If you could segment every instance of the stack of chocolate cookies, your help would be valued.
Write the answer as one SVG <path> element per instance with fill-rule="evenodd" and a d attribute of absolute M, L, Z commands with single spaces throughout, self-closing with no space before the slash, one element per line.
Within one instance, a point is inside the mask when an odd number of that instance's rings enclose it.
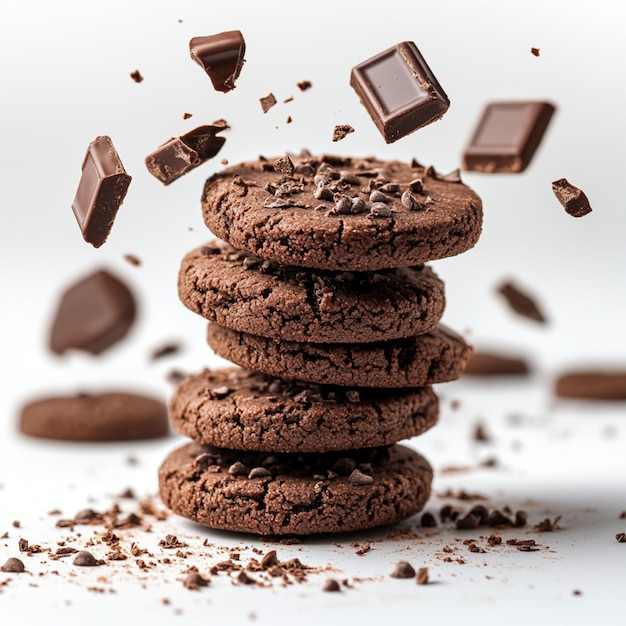
<path fill-rule="evenodd" d="M 472 351 L 461 337 L 438 323 L 445 307 L 444 284 L 424 262 L 462 253 L 474 245 L 481 231 L 482 207 L 479 197 L 462 183 L 457 174 L 441 176 L 432 168 L 417 164 L 301 154 L 272 161 L 264 159 L 230 168 L 208 179 L 202 198 L 205 224 L 220 238 L 186 255 L 179 274 L 179 294 L 185 306 L 209 320 L 208 343 L 216 353 L 240 366 L 191 376 L 182 382 L 171 401 L 171 419 L 176 429 L 194 441 L 168 455 L 159 472 L 161 499 L 176 513 L 214 528 L 273 535 L 352 531 L 397 522 L 418 512 L 429 498 L 433 470 L 422 456 L 397 442 L 418 435 L 437 423 L 439 403 L 431 385 L 459 377 Z"/>

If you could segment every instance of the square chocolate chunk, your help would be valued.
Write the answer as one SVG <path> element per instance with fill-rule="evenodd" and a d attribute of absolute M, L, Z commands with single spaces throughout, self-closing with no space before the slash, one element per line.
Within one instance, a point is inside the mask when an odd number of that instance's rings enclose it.
<path fill-rule="evenodd" d="M 391 143 L 442 117 L 451 103 L 414 43 L 410 42 L 402 42 L 356 66 L 352 70 L 350 83 L 356 92 L 387 143 Z"/>
<path fill-rule="evenodd" d="M 541 141 L 555 110 L 554 106 L 547 102 L 535 102 L 514 101 L 491 103 L 485 108 L 479 123 L 464 154 L 463 169 L 487 173 L 521 173 L 529 164 Z"/>

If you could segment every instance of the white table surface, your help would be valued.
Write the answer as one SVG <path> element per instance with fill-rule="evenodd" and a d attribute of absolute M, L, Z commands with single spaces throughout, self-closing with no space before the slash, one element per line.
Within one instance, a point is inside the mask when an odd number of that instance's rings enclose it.
<path fill-rule="evenodd" d="M 405 619 L 445 623 L 621 623 L 626 547 L 614 538 L 626 529 L 626 453 L 625 403 L 555 402 L 551 383 L 558 372 L 574 366 L 625 366 L 626 220 L 623 197 L 626 91 L 624 78 L 626 5 L 621 2 L 504 2 L 386 3 L 204 2 L 55 2 L 6 0 L 0 4 L 0 181 L 2 280 L 0 375 L 0 536 L 0 562 L 17 555 L 27 562 L 28 574 L 0 574 L 0 623 L 129 623 L 144 618 L 160 625 L 185 619 L 255 623 L 395 623 Z M 502 531 L 502 538 L 535 538 L 541 549 L 523 553 L 507 545 L 472 554 L 462 540 L 472 536 L 483 547 L 488 529 L 463 534 L 448 524 L 429 532 L 407 521 L 420 538 L 389 539 L 389 529 L 287 546 L 208 530 L 175 517 L 153 523 L 153 533 L 136 532 L 135 540 L 158 559 L 171 558 L 143 575 L 132 560 L 77 572 L 69 560 L 51 561 L 45 553 L 28 557 L 18 554 L 19 537 L 53 549 L 69 535 L 77 548 L 102 528 L 57 529 L 54 508 L 67 518 L 87 507 L 105 511 L 128 486 L 140 497 L 155 496 L 158 463 L 183 439 L 109 445 L 74 445 L 26 439 L 15 431 L 20 405 L 38 395 L 122 387 L 146 390 L 167 398 L 172 391 L 164 376 L 173 367 L 188 371 L 224 364 L 204 344 L 205 325 L 178 302 L 175 285 L 179 261 L 185 252 L 209 238 L 198 207 L 203 181 L 219 164 L 302 149 L 420 160 L 445 171 L 455 168 L 485 102 L 502 99 L 548 99 L 559 108 L 529 170 L 522 175 L 463 175 L 485 202 L 483 238 L 472 252 L 433 265 L 446 282 L 448 304 L 444 320 L 479 347 L 508 347 L 533 361 L 534 375 L 525 381 L 483 382 L 468 379 L 440 387 L 441 423 L 411 444 L 427 456 L 437 471 L 430 510 L 436 513 L 442 504 L 473 505 L 440 494 L 479 493 L 489 508 L 507 506 L 528 511 L 528 528 Z M 387 147 L 347 82 L 351 66 L 402 40 L 415 40 L 453 102 L 443 120 Z M 46 350 L 47 332 L 60 290 L 96 267 L 108 267 L 130 282 L 141 298 L 140 320 L 127 339 L 99 358 L 78 354 L 57 358 Z M 87 144 L 98 134 L 110 134 L 133 181 L 107 243 L 96 251 L 83 241 L 70 208 Z M 182 587 L 183 570 L 194 563 L 203 571 L 225 556 L 219 545 L 240 550 L 244 561 L 258 548 L 329 571 L 310 574 L 306 583 L 268 588 L 234 586 L 224 573 L 198 593 Z M 165 188 L 147 173 L 142 159 L 165 139 L 223 116 L 233 125 L 220 157 Z M 247 40 L 246 62 L 234 93 L 218 94 L 187 54 L 190 37 L 238 28 Z M 545 327 L 512 315 L 494 289 L 509 277 L 536 294 L 550 318 Z M 563 176 L 586 191 L 595 211 L 579 221 L 566 215 L 551 193 L 550 182 Z M 398 559 L 429 569 L 432 584 L 422 586 L 388 577 Z M 195 555 L 181 560 L 157 544 L 168 532 L 189 543 Z M 151 364 L 148 353 L 169 339 L 183 342 L 182 354 Z M 327 576 L 354 581 L 338 595 L 320 592 Z M 357 130 L 339 144 L 331 143 L 332 127 L 349 122 Z M 264 116 L 257 100 L 272 90 L 280 103 Z M 535 532 L 533 524 L 560 516 L 560 531 Z M 476 443 L 471 435 L 479 421 L 490 435 L 489 443 Z M 370 540 L 372 550 L 360 557 L 350 543 Z M 144 262 L 135 268 L 122 259 L 129 252 Z M 295 85 L 307 78 L 314 88 L 302 94 Z M 138 68 L 146 80 L 136 85 L 128 75 Z M 480 466 L 489 457 L 498 460 L 494 468 Z M 216 546 L 207 557 L 204 539 Z M 134 539 L 120 530 L 124 546 Z M 138 501 L 121 501 L 131 511 Z"/>

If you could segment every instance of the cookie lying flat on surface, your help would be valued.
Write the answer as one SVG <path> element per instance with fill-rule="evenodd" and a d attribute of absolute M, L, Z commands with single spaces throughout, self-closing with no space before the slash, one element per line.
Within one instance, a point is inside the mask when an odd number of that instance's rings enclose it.
<path fill-rule="evenodd" d="M 405 163 L 334 157 L 313 157 L 306 155 L 293 158 L 293 175 L 277 172 L 267 159 L 232 167 L 211 177 L 205 185 L 202 202 L 205 224 L 218 236 L 237 248 L 280 263 L 321 269 L 357 271 L 418 265 L 436 259 L 453 256 L 471 248 L 479 238 L 482 222 L 482 205 L 479 197 L 455 176 L 439 176 L 433 169 Z"/>
<path fill-rule="evenodd" d="M 167 408 L 163 402 L 149 397 L 122 392 L 110 392 L 98 394 L 80 394 L 73 396 L 48 397 L 28 403 L 22 409 L 19 422 L 19 431 L 26 435 L 48 439 L 76 441 L 120 441 L 158 438 L 166 436 L 169 431 Z"/>
<path fill-rule="evenodd" d="M 429 497 L 433 471 L 424 458 L 409 448 L 397 445 L 391 447 L 312 455 L 237 452 L 190 443 L 174 451 L 166 458 L 159 471 L 160 495 L 165 505 L 178 514 L 212 528 L 268 535 L 327 533 L 353 531 L 394 523 L 411 516 L 422 508 Z"/>
<path fill-rule="evenodd" d="M 264 262 L 258 257 L 235 249 L 223 242 L 213 242 L 191 252 L 183 260 L 179 274 L 178 287 L 180 298 L 189 309 L 230 329 L 278 339 L 324 343 L 370 342 L 417 335 L 435 327 L 443 314 L 445 299 L 443 283 L 430 268 L 422 267 L 359 273 L 319 271 L 306 272 L 299 268 Z"/>
<path fill-rule="evenodd" d="M 409 387 L 424 386 L 457 379 L 461 374 L 472 350 L 460 336 L 441 325 L 428 333 L 408 338 L 364 344 L 322 344 L 274 340 L 236 331 L 211 323 L 208 330 L 208 343 L 218 355 L 246 368 L 282 378 L 302 380 L 322 384 L 368 387 Z"/>
<path fill-rule="evenodd" d="M 173 426 L 182 434 L 198 442 L 232 449 L 281 452 L 314 452 L 382 446 L 421 434 L 436 423 L 438 415 L 438 399 L 430 386 L 405 390 L 351 389 L 285 381 L 240 368 L 229 368 L 213 372 L 205 371 L 188 377 L 177 389 L 171 401 L 171 418 Z"/>

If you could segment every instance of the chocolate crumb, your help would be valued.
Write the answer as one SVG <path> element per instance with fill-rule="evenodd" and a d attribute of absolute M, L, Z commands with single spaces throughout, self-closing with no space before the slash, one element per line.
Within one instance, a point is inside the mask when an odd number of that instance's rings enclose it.
<path fill-rule="evenodd" d="M 266 478 L 271 477 L 271 473 L 268 469 L 261 467 L 258 467 L 251 469 L 248 475 L 248 479 L 261 478 Z"/>
<path fill-rule="evenodd" d="M 506 281 L 499 286 L 497 290 L 506 300 L 512 310 L 520 316 L 542 323 L 546 323 L 546 318 L 535 301 L 526 293 L 522 291 L 510 281 Z"/>
<path fill-rule="evenodd" d="M 327 579 L 324 584 L 322 591 L 327 592 L 340 592 L 341 590 L 340 584 L 334 579 Z"/>
<path fill-rule="evenodd" d="M 531 54 L 535 55 L 533 56 L 539 57 L 540 55 L 540 49 L 536 47 L 531 47 L 530 50 Z"/>
<path fill-rule="evenodd" d="M 561 516 L 558 516 L 553 520 L 546 518 L 534 526 L 534 530 L 541 532 L 552 532 L 556 531 L 560 529 L 559 522 L 561 520 Z"/>
<path fill-rule="evenodd" d="M 479 528 L 479 518 L 470 513 L 457 520 L 455 525 L 457 530 L 473 530 Z"/>
<path fill-rule="evenodd" d="M 342 125 L 335 125 L 333 130 L 332 141 L 335 142 L 339 141 L 345 138 L 348 134 L 353 133 L 355 129 L 349 125 L 344 124 Z"/>
<path fill-rule="evenodd" d="M 278 565 L 279 561 L 277 557 L 277 554 L 275 550 L 272 550 L 265 554 L 261 561 L 261 568 L 265 570 L 271 567 Z"/>
<path fill-rule="evenodd" d="M 249 585 L 254 584 L 258 583 L 257 582 L 254 578 L 251 577 L 243 570 L 238 573 L 237 577 L 237 581 L 241 584 Z"/>
<path fill-rule="evenodd" d="M 87 567 L 91 567 L 103 565 L 104 561 L 96 559 L 91 552 L 87 551 L 79 551 L 73 561 L 74 566 Z"/>
<path fill-rule="evenodd" d="M 346 391 L 345 395 L 347 400 L 352 403 L 356 403 L 360 402 L 360 395 L 358 391 L 356 390 L 348 390 L 350 391 Z"/>
<path fill-rule="evenodd" d="M 182 116 L 184 120 L 190 119 L 193 115 L 192 113 L 186 112 Z"/>
<path fill-rule="evenodd" d="M 267 96 L 260 98 L 260 102 L 262 107 L 263 113 L 267 113 L 272 107 L 276 105 L 277 102 L 275 97 L 271 92 Z"/>
<path fill-rule="evenodd" d="M 183 583 L 184 587 L 191 590 L 199 590 L 200 587 L 204 587 L 209 584 L 209 580 L 206 579 L 197 572 L 192 572 L 184 579 Z"/>
<path fill-rule="evenodd" d="M 130 264 L 136 266 L 140 266 L 141 264 L 141 259 L 138 257 L 132 254 L 125 254 L 123 257 L 125 261 L 126 261 Z"/>
<path fill-rule="evenodd" d="M 304 80 L 297 83 L 298 88 L 302 91 L 306 91 L 312 87 L 312 82 L 308 80 Z"/>
<path fill-rule="evenodd" d="M 490 443 L 491 439 L 486 430 L 483 424 L 479 422 L 475 426 L 472 438 L 475 441 L 481 443 Z"/>
<path fill-rule="evenodd" d="M 130 74 L 131 79 L 136 83 L 141 83 L 144 79 L 144 78 L 140 72 L 140 71 L 136 69 L 136 70 L 132 71 Z"/>
<path fill-rule="evenodd" d="M 626 533 L 622 532 L 621 533 L 617 533 L 615 536 L 616 541 L 619 543 L 626 543 Z"/>
<path fill-rule="evenodd" d="M 437 523 L 435 516 L 429 512 L 424 512 L 421 518 L 421 526 L 425 528 L 436 527 Z"/>
<path fill-rule="evenodd" d="M 427 567 L 421 567 L 423 568 L 419 568 L 417 573 L 416 582 L 419 585 L 423 585 L 428 583 L 429 581 L 429 571 Z"/>
<path fill-rule="evenodd" d="M 294 165 L 289 156 L 286 155 L 277 159 L 273 163 L 274 170 L 285 174 L 288 176 L 292 176 L 294 172 Z"/>
<path fill-rule="evenodd" d="M 582 591 L 578 589 L 576 589 L 572 591 L 572 594 L 575 596 L 580 596 L 582 595 Z"/>
<path fill-rule="evenodd" d="M 574 217 L 581 217 L 591 212 L 592 210 L 588 199 L 584 192 L 570 183 L 564 178 L 552 182 L 552 189 L 554 194 L 567 213 Z"/>
<path fill-rule="evenodd" d="M 23 562 L 19 558 L 11 557 L 0 567 L 0 571 L 10 573 L 21 573 L 25 571 L 25 567 Z"/>
<path fill-rule="evenodd" d="M 14 520 L 12 523 L 12 526 L 15 528 L 20 528 L 21 526 L 20 522 L 18 520 Z"/>
<path fill-rule="evenodd" d="M 291 116 L 289 115 L 286 119 L 286 124 L 291 124 L 292 122 L 293 121 Z"/>
<path fill-rule="evenodd" d="M 153 350 L 151 354 L 151 360 L 156 360 L 172 355 L 176 354 L 181 351 L 181 346 L 179 343 L 171 342 L 163 345 Z"/>
<path fill-rule="evenodd" d="M 394 571 L 390 575 L 391 577 L 396 578 L 405 579 L 412 578 L 416 576 L 415 570 L 411 564 L 405 561 L 399 561 L 396 565 Z"/>

